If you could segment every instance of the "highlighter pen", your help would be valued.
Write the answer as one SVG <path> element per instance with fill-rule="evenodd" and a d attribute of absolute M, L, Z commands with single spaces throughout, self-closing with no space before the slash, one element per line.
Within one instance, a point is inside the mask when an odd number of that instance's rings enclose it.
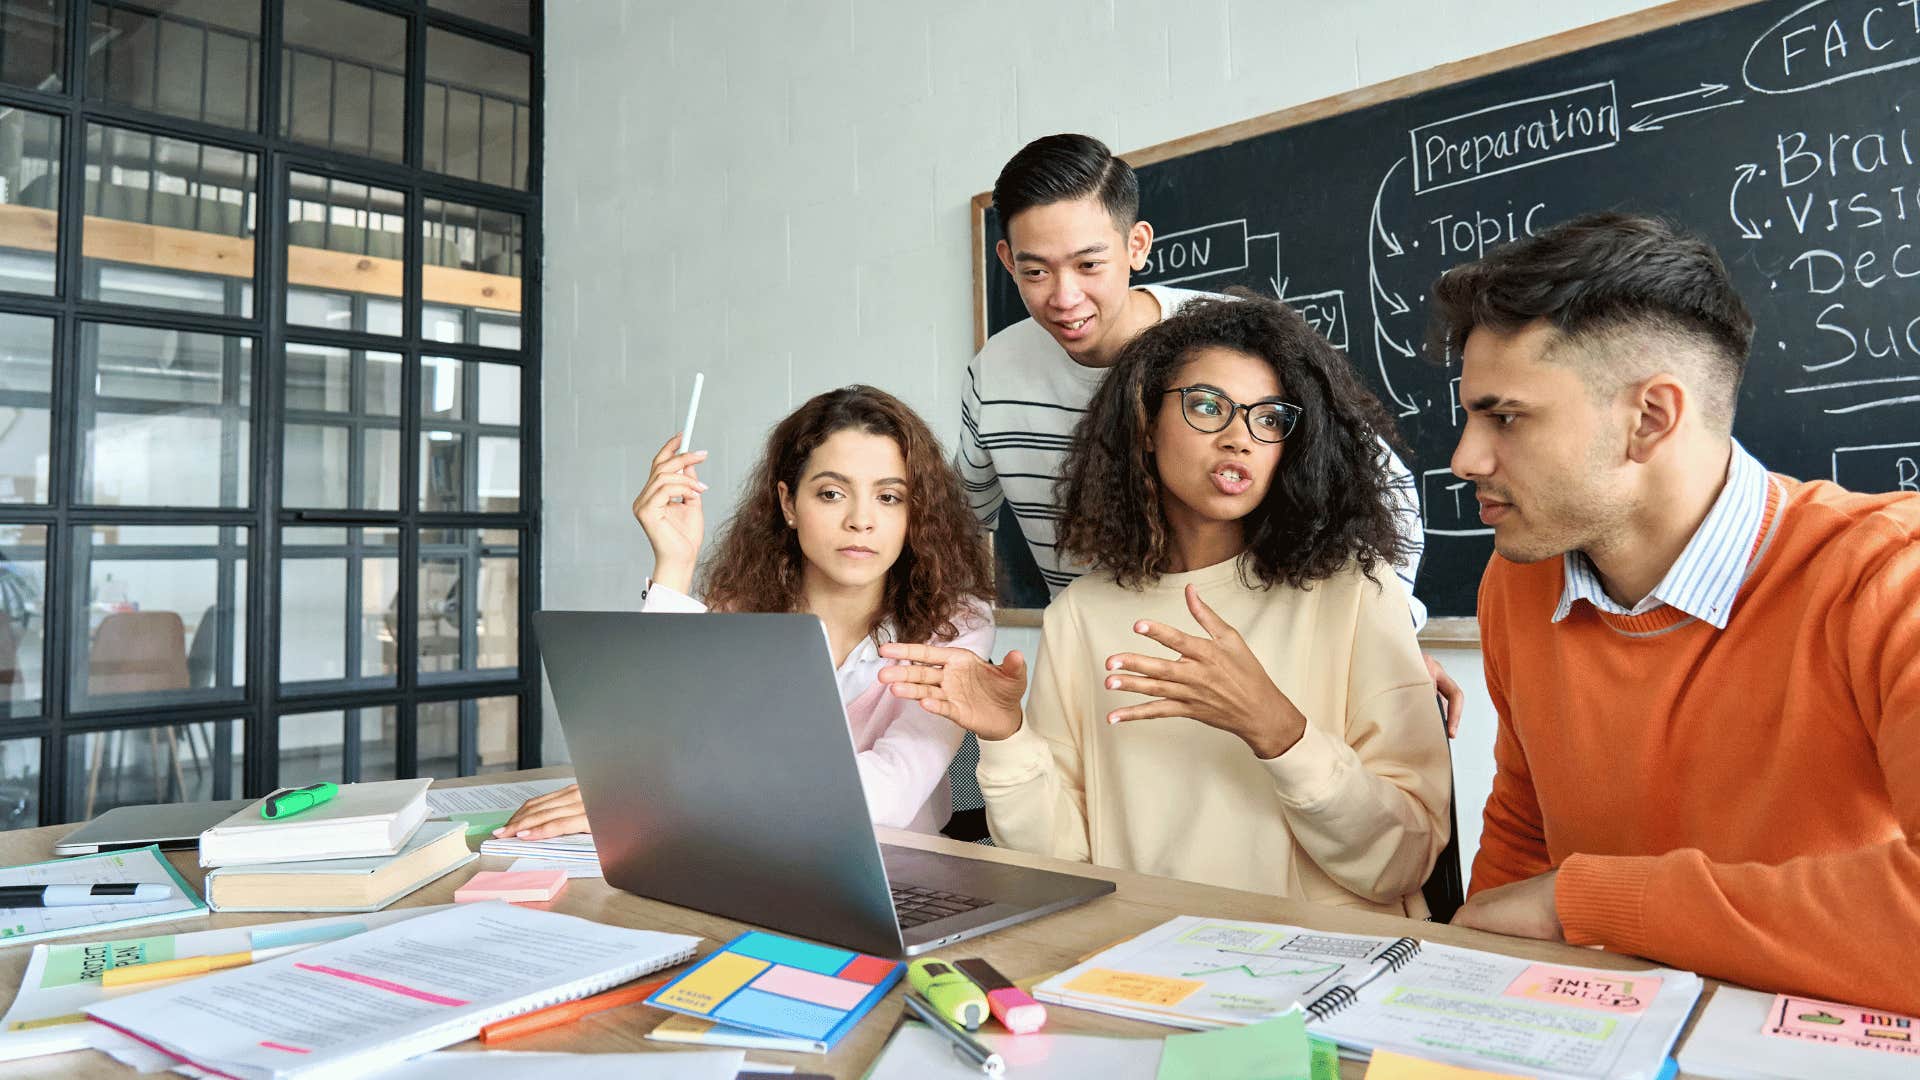
<path fill-rule="evenodd" d="M 338 790 L 337 784 L 322 782 L 310 786 L 284 791 L 268 796 L 263 804 L 261 812 L 263 818 L 278 819 L 296 814 L 322 804 L 334 798 Z"/>
<path fill-rule="evenodd" d="M 1047 1017 L 1046 1008 L 1004 976 L 985 959 L 972 958 L 956 961 L 955 965 L 984 991 L 993 1015 L 1009 1032 L 1016 1034 L 1032 1033 L 1044 1027 Z"/>
<path fill-rule="evenodd" d="M 977 1030 L 990 1014 L 990 1007 L 984 992 L 965 975 L 943 960 L 930 957 L 912 961 L 908 966 L 908 980 L 913 990 L 953 1023 L 971 1031 Z"/>

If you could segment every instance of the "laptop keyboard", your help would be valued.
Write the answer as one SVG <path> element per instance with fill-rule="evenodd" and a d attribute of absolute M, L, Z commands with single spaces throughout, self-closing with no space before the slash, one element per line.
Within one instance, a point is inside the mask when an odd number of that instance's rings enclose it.
<path fill-rule="evenodd" d="M 954 893 L 910 886 L 891 888 L 893 902 L 902 928 L 909 928 L 987 906 L 991 901 Z"/>

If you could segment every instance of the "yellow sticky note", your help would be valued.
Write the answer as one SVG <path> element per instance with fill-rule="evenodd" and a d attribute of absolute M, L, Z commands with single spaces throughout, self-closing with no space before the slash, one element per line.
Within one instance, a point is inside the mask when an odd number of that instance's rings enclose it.
<path fill-rule="evenodd" d="M 1513 1074 L 1497 1073 L 1429 1061 L 1384 1050 L 1374 1050 L 1365 1076 L 1366 1080 L 1525 1080 Z"/>
<path fill-rule="evenodd" d="M 732 952 L 722 952 L 714 955 L 701 965 L 661 992 L 658 999 L 661 1004 L 705 1015 L 769 967 L 769 963 Z"/>
<path fill-rule="evenodd" d="M 1173 1006 L 1206 986 L 1202 981 L 1106 969 L 1091 969 L 1064 985 L 1064 990 L 1119 999 L 1148 1005 Z"/>

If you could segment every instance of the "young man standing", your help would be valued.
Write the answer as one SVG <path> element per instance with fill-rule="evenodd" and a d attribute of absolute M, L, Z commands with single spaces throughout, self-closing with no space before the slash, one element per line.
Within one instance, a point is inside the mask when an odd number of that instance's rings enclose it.
<path fill-rule="evenodd" d="M 985 528 L 995 526 L 1003 503 L 1011 508 L 1052 596 L 1083 571 L 1059 557 L 1053 544 L 1058 510 L 1053 491 L 1077 421 L 1120 350 L 1139 332 L 1167 317 L 1198 292 L 1155 285 L 1130 288 L 1130 274 L 1144 267 L 1153 239 L 1152 226 L 1139 218 L 1138 182 L 1132 169 L 1093 137 L 1062 133 L 1030 142 L 1006 164 L 995 183 L 992 197 L 1006 237 L 996 246 L 1000 262 L 1014 278 L 1030 317 L 993 335 L 968 368 L 959 459 L 972 502 Z M 1417 627 L 1425 625 L 1425 607 L 1412 595 L 1423 535 L 1412 474 L 1384 444 L 1381 456 L 1400 503 L 1401 530 L 1414 554 L 1397 568 Z M 1447 702 L 1448 733 L 1455 731 L 1465 698 L 1457 685 L 1429 656 L 1426 663 Z"/>
<path fill-rule="evenodd" d="M 1920 495 L 1866 495 L 1768 473 L 1731 435 L 1736 396 L 1753 333 L 1752 319 L 1712 247 L 1657 220 L 1602 213 L 1575 220 L 1447 273 L 1433 290 L 1439 330 L 1463 360 L 1461 398 L 1470 412 L 1451 466 L 1472 483 L 1497 545 L 1478 601 L 1487 683 L 1498 713 L 1497 768 L 1467 903 L 1454 922 L 1496 932 L 1605 947 L 1752 986 L 1920 1013 L 1913 943 L 1920 939 Z"/>

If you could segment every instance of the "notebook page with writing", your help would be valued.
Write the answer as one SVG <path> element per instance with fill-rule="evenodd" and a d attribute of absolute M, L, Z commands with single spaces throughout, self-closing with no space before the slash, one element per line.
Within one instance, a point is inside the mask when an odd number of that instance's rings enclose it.
<path fill-rule="evenodd" d="M 1354 1051 L 1383 1047 L 1426 1059 L 1494 1071 L 1523 1071 L 1530 1075 L 1589 1078 L 1654 1078 L 1658 1075 L 1703 988 L 1698 975 L 1673 969 L 1607 970 L 1542 963 L 1516 957 L 1425 942 L 1399 965 L 1351 993 L 1327 997 L 1308 1029 Z"/>
<path fill-rule="evenodd" d="M 93 1006 L 87 1010 L 92 1018 L 194 1066 L 250 1080 L 363 1076 L 421 1053 L 471 1038 L 487 1023 L 604 990 L 693 957 L 698 938 L 613 927 L 566 915 L 489 902 L 461 906 L 282 957 Z"/>

